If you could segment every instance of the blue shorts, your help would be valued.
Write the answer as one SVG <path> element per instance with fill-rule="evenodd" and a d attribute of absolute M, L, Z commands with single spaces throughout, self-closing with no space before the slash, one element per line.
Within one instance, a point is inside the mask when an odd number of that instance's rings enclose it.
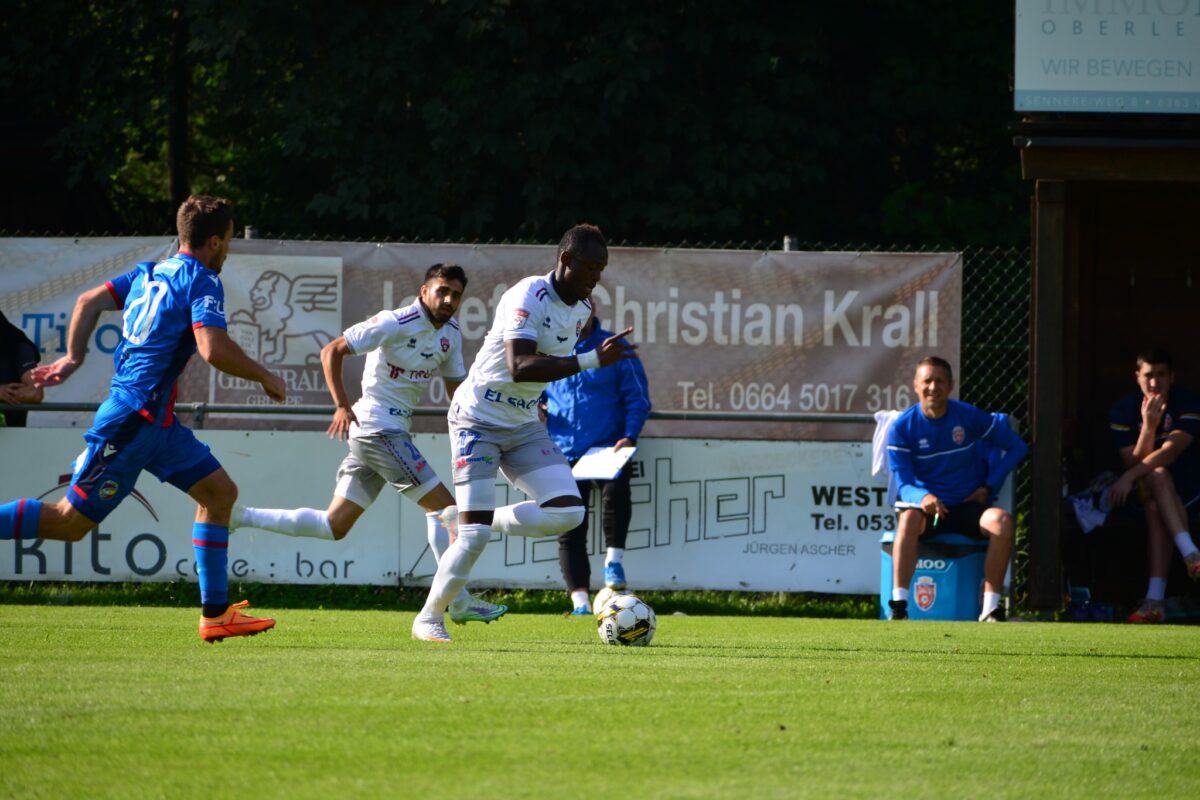
<path fill-rule="evenodd" d="M 139 474 L 144 470 L 186 492 L 199 481 L 221 468 L 208 446 L 197 440 L 192 431 L 181 424 L 172 413 L 170 425 L 153 424 L 128 406 L 109 397 L 101 406 L 91 427 L 85 435 L 86 449 L 75 462 L 68 497 L 70 503 L 87 518 L 96 522 L 102 521 L 133 491 Z"/>

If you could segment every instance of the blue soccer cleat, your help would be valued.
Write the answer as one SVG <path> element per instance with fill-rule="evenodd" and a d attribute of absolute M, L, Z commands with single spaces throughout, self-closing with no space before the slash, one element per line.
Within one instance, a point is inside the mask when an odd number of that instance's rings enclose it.
<path fill-rule="evenodd" d="M 586 616 L 590 617 L 592 613 L 591 609 L 586 605 L 580 605 L 573 609 L 569 616 Z"/>
<path fill-rule="evenodd" d="M 451 621 L 457 625 L 464 625 L 469 622 L 478 622 L 489 623 L 500 618 L 508 611 L 508 606 L 501 604 L 495 604 L 472 596 L 469 601 L 459 605 L 453 602 L 448 610 Z"/>
<path fill-rule="evenodd" d="M 622 563 L 610 562 L 605 564 L 604 573 L 604 577 L 605 585 L 614 589 L 624 589 L 627 585 Z"/>

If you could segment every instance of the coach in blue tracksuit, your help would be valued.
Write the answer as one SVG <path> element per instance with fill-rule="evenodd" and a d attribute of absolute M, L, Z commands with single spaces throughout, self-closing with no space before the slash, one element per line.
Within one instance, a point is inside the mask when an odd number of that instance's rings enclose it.
<path fill-rule="evenodd" d="M 590 447 L 635 446 L 650 409 L 647 379 L 640 358 L 620 360 L 610 368 L 584 371 L 551 383 L 547 388 L 543 399 L 549 436 L 573 465 Z M 579 493 L 586 500 L 594 482 L 601 490 L 603 525 L 607 550 L 605 570 L 605 584 L 618 590 L 625 587 L 623 556 L 631 516 L 630 469 L 628 465 L 616 478 L 610 481 L 578 481 Z M 580 526 L 559 536 L 559 558 L 563 576 L 572 598 L 574 614 L 588 614 L 590 610 L 588 595 L 590 572 L 586 540 L 588 521 L 586 515 Z M 593 314 L 584 326 L 574 350 L 576 354 L 594 350 L 612 333 L 601 328 Z"/>
<path fill-rule="evenodd" d="M 899 520 L 894 548 L 893 597 L 889 604 L 892 619 L 907 618 L 908 589 L 915 569 L 919 537 L 928 530 L 977 535 L 988 539 L 983 607 L 980 621 L 1004 621 L 1005 612 L 999 601 L 1014 538 L 1014 519 L 1007 510 L 989 505 L 1006 478 L 1028 451 L 1024 441 L 995 415 L 948 397 L 954 386 L 950 363 L 933 355 L 918 363 L 913 385 L 919 402 L 896 418 L 888 430 L 887 449 L 889 465 L 897 480 L 899 496 L 896 506 Z M 980 442 L 985 442 L 1005 454 L 994 462 L 982 456 Z"/>

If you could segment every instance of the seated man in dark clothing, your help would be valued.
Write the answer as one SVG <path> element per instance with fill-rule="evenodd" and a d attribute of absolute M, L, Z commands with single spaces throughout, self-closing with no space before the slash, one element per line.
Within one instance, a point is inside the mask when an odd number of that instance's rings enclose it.
<path fill-rule="evenodd" d="M 32 384 L 32 369 L 39 363 L 40 357 L 39 351 L 20 329 L 15 326 L 0 311 L 0 404 L 41 403 L 45 390 Z M 25 427 L 28 411 L 0 410 L 0 423 L 12 427 Z"/>
<path fill-rule="evenodd" d="M 1136 623 L 1157 623 L 1165 620 L 1163 602 L 1173 546 L 1183 556 L 1189 577 L 1200 581 L 1200 554 L 1188 529 L 1188 514 L 1200 500 L 1200 450 L 1192 446 L 1193 440 L 1200 432 L 1200 397 L 1174 385 L 1175 377 L 1169 352 L 1154 347 L 1137 355 L 1135 377 L 1139 388 L 1119 400 L 1110 410 L 1110 426 L 1116 446 L 1126 469 L 1109 490 L 1109 498 L 1113 507 L 1123 506 L 1129 499 L 1141 501 L 1147 526 L 1147 547 L 1150 576 L 1145 601 L 1128 619 Z"/>

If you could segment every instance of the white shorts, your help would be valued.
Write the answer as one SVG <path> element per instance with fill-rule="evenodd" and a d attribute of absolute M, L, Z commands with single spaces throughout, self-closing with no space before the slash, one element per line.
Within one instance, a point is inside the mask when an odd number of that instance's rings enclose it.
<path fill-rule="evenodd" d="M 454 485 L 459 485 L 480 480 L 495 480 L 497 471 L 501 469 L 507 481 L 519 487 L 527 475 L 549 467 L 561 466 L 569 470 L 568 461 L 550 438 L 543 424 L 533 421 L 513 429 L 500 428 L 457 417 L 452 410 L 448 417 Z"/>
<path fill-rule="evenodd" d="M 338 469 L 335 494 L 365 508 L 372 504 L 385 484 L 390 484 L 402 494 L 416 501 L 441 484 L 441 480 L 413 443 L 408 432 L 376 433 L 365 437 L 352 437 L 349 441 L 349 452 Z"/>

